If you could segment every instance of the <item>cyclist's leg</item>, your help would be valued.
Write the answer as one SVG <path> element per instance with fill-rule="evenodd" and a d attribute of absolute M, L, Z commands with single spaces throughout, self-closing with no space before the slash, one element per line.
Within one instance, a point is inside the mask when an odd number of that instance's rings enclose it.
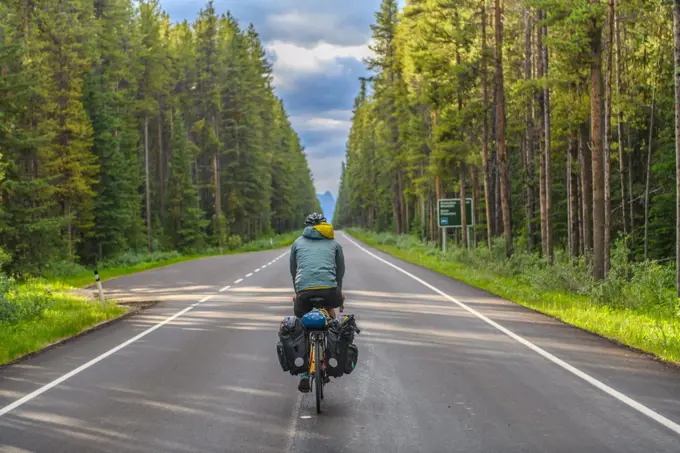
<path fill-rule="evenodd" d="M 324 297 L 325 301 L 324 307 L 332 318 L 336 318 L 336 308 L 339 308 L 342 304 L 342 299 L 340 291 L 338 288 L 333 288 L 324 290 L 322 296 Z"/>
<path fill-rule="evenodd" d="M 296 294 L 296 299 L 294 305 L 294 313 L 297 318 L 301 318 L 307 313 L 311 311 L 313 307 L 309 300 L 313 295 L 314 291 L 302 291 Z"/>
<path fill-rule="evenodd" d="M 297 318 L 300 319 L 307 313 L 311 311 L 313 307 L 309 300 L 312 295 L 313 291 L 302 291 L 297 293 L 294 305 L 294 313 Z M 307 371 L 300 374 L 299 378 L 298 390 L 303 393 L 307 393 L 311 391 L 311 384 L 309 370 L 309 360 L 312 356 L 311 353 L 308 357 L 308 364 Z"/>

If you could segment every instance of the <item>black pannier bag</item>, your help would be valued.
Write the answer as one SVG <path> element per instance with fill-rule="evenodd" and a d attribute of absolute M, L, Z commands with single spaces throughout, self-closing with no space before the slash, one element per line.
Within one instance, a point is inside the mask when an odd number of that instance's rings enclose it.
<path fill-rule="evenodd" d="M 289 371 L 293 376 L 307 371 L 307 359 L 308 355 L 307 348 L 307 341 L 304 328 L 297 317 L 293 316 L 288 316 L 282 321 L 279 332 L 279 340 L 277 343 L 277 354 L 283 371 Z"/>
<path fill-rule="evenodd" d="M 327 351 L 327 371 L 329 376 L 336 378 L 340 377 L 344 374 L 350 374 L 354 369 L 356 365 L 358 357 L 358 350 L 357 346 L 353 344 L 355 334 L 360 332 L 356 325 L 354 315 L 345 315 L 340 318 L 329 321 L 327 340 L 328 338 Z"/>

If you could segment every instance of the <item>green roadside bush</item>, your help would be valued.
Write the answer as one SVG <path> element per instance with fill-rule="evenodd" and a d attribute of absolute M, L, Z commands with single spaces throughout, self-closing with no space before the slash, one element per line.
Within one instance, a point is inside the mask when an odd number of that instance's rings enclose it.
<path fill-rule="evenodd" d="M 413 236 L 404 235 L 398 236 L 387 233 L 372 233 L 362 230 L 352 230 L 361 237 L 369 236 L 377 245 L 393 246 L 399 249 L 462 264 L 490 275 L 512 278 L 539 291 L 552 292 L 567 292 L 585 296 L 593 303 L 628 309 L 653 309 L 677 315 L 680 307 L 675 296 L 675 266 L 670 264 L 665 265 L 652 261 L 634 263 L 629 259 L 630 253 L 624 238 L 616 242 L 611 255 L 611 267 L 608 278 L 602 281 L 597 281 L 591 277 L 591 270 L 585 258 L 571 259 L 564 250 L 556 250 L 553 264 L 549 265 L 539 254 L 517 249 L 510 258 L 505 257 L 504 238 L 495 238 L 490 255 L 485 245 L 468 250 L 452 244 L 445 254 L 432 243 L 425 243 Z"/>
<path fill-rule="evenodd" d="M 52 293 L 51 289 L 48 287 L 38 289 L 36 283 L 29 283 L 21 287 L 14 280 L 0 273 L 0 325 L 5 325 L 16 324 L 22 321 L 37 317 L 50 306 Z"/>

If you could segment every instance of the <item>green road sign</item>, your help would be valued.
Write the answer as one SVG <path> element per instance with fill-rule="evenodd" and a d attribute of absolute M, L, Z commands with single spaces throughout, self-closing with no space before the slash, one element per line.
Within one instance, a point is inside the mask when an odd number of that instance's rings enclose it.
<path fill-rule="evenodd" d="M 438 210 L 439 226 L 443 228 L 454 227 L 462 227 L 460 199 L 456 198 L 457 199 L 442 199 L 438 200 Z M 472 198 L 466 198 L 466 217 L 468 226 L 472 226 L 475 224 L 473 214 L 473 207 Z"/>

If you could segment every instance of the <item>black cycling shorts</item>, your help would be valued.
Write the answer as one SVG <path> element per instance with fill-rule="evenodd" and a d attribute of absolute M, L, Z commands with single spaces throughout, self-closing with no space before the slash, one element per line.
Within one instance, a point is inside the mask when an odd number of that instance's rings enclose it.
<path fill-rule="evenodd" d="M 340 307 L 342 304 L 342 298 L 341 291 L 337 288 L 331 288 L 329 289 L 323 289 L 305 290 L 298 293 L 294 305 L 294 312 L 296 317 L 300 318 L 305 314 L 311 311 L 315 307 L 309 299 L 315 297 L 322 297 L 325 301 L 322 307 L 328 309 L 334 308 L 333 309 Z"/>

